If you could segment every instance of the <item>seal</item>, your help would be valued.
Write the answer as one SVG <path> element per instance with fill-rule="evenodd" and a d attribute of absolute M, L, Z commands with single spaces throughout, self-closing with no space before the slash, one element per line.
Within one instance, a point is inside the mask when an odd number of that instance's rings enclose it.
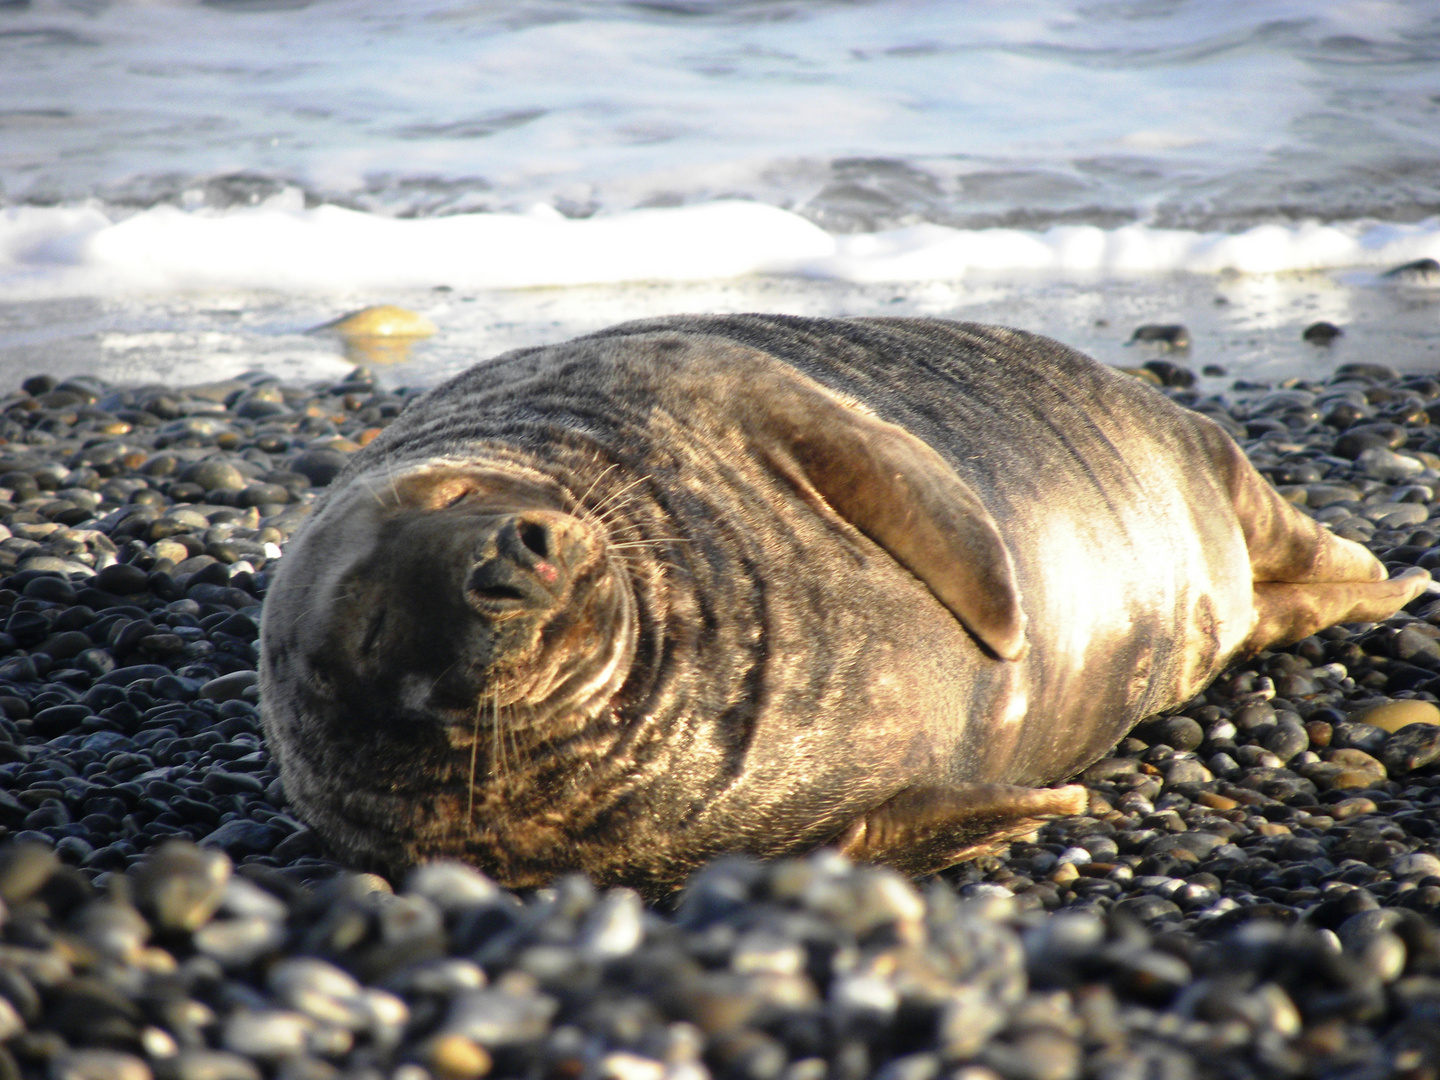
<path fill-rule="evenodd" d="M 1217 424 L 1056 342 L 1019 331 L 934 320 L 743 315 L 648 320 L 486 361 L 419 398 L 335 480 L 287 551 L 268 594 L 261 639 L 262 720 L 290 802 L 344 860 L 388 873 L 441 855 L 466 859 L 509 886 L 543 885 L 567 870 L 663 895 L 718 852 L 784 856 L 827 845 L 919 875 L 986 851 L 1087 804 L 1083 787 L 1051 787 L 1097 759 L 1140 719 L 1190 699 L 1232 659 L 1342 621 L 1383 619 L 1426 589 L 1424 570 L 1393 577 L 1364 548 L 1335 536 L 1280 497 Z"/>

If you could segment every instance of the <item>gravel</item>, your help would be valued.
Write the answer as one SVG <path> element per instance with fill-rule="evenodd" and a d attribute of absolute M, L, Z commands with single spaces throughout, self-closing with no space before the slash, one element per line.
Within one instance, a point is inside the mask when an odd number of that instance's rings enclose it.
<path fill-rule="evenodd" d="M 358 369 L 337 385 L 287 386 L 259 373 L 198 387 L 113 387 L 92 379 L 30 379 L 0 409 L 0 1080 L 470 1080 L 488 1075 L 584 1080 L 861 1080 L 1039 1080 L 1219 1077 L 1436 1077 L 1440 1060 L 1440 601 L 1425 597 L 1386 623 L 1337 627 L 1228 671 L 1193 702 L 1142 724 L 1081 778 L 1096 796 L 1089 816 L 1056 821 L 1030 841 L 919 883 L 826 854 L 771 864 L 726 858 L 701 871 L 673 903 L 648 907 L 625 888 L 599 892 L 579 876 L 518 896 L 457 864 L 430 864 L 397 883 L 341 870 L 288 809 L 259 736 L 254 643 L 271 565 L 323 486 L 411 398 Z M 1186 370 L 1168 362 L 1136 372 L 1226 426 L 1285 496 L 1396 568 L 1440 564 L 1440 381 L 1369 365 L 1342 366 L 1327 382 L 1237 383 L 1222 395 L 1203 397 Z"/>

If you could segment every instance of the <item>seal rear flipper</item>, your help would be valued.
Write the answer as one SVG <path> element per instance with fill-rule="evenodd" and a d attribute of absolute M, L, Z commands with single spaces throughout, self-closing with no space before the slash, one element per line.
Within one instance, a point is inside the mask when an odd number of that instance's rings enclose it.
<path fill-rule="evenodd" d="M 996 784 L 972 784 L 943 787 L 911 787 L 855 819 L 835 841 L 841 852 L 856 861 L 884 863 L 912 877 L 933 873 L 956 863 L 994 852 L 1010 842 L 1032 833 L 1050 819 L 1086 812 L 1089 792 L 1078 784 L 1048 790 Z"/>
<path fill-rule="evenodd" d="M 1373 622 L 1388 618 L 1427 590 L 1431 584 L 1430 574 L 1422 568 L 1410 568 L 1395 577 L 1377 581 L 1350 581 L 1297 584 L 1283 583 L 1258 583 L 1254 584 L 1255 626 L 1242 647 L 1242 653 L 1252 654 L 1273 646 L 1289 644 L 1307 637 L 1325 627 L 1344 622 Z"/>
<path fill-rule="evenodd" d="M 779 373 L 769 361 L 744 372 L 745 393 L 737 394 L 729 405 L 765 460 L 801 490 L 811 492 L 915 575 L 988 650 L 1006 660 L 1017 660 L 1027 652 L 1026 624 L 1013 560 L 993 517 L 974 491 L 932 447 L 902 428 L 871 416 L 800 375 Z"/>

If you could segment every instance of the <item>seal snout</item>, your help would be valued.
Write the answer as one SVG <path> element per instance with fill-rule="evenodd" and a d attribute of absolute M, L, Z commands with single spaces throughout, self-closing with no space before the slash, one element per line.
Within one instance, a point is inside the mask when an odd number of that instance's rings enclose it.
<path fill-rule="evenodd" d="M 559 512 L 527 511 L 494 516 L 475 543 L 475 562 L 462 586 L 468 603 L 485 614 L 493 615 L 550 610 L 562 603 L 577 569 L 589 559 L 593 546 L 589 528 L 577 518 Z"/>

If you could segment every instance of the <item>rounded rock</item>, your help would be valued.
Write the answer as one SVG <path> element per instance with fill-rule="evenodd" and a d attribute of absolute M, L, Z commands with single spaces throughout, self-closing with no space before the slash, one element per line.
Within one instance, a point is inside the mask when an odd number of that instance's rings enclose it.
<path fill-rule="evenodd" d="M 51 1061 L 49 1071 L 50 1080 L 152 1080 L 153 1073 L 143 1059 L 130 1054 L 112 1050 L 94 1049 L 78 1049 L 62 1054 Z"/>
<path fill-rule="evenodd" d="M 457 1034 L 444 1034 L 433 1039 L 422 1053 L 422 1059 L 438 1080 L 475 1080 L 489 1073 L 492 1067 L 492 1058 L 486 1049 L 465 1036 Z"/>
<path fill-rule="evenodd" d="M 1368 724 L 1392 733 L 1412 724 L 1420 723 L 1440 726 L 1440 707 L 1433 703 L 1421 700 L 1393 700 L 1365 708 L 1351 715 L 1352 721 Z"/>
<path fill-rule="evenodd" d="M 165 930 L 195 931 L 209 921 L 223 899 L 232 864 L 223 852 L 203 849 L 186 841 L 168 841 L 149 856 L 132 877 L 136 901 Z"/>

